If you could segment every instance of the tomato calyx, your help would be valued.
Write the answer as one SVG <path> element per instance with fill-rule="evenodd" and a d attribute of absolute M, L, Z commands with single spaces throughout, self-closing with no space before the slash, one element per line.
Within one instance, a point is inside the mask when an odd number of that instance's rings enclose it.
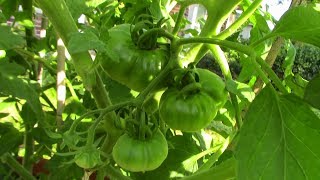
<path fill-rule="evenodd" d="M 158 21 L 159 22 L 154 22 L 154 17 L 148 14 L 141 14 L 143 15 L 139 15 L 136 19 L 136 23 L 135 24 L 130 26 L 131 39 L 138 48 L 144 50 L 154 50 L 158 48 L 159 48 L 158 39 L 159 36 L 156 32 L 155 36 L 154 34 L 145 36 L 144 34 L 148 31 L 154 29 L 161 28 L 161 27 L 164 23 L 166 20 L 163 18 Z"/>

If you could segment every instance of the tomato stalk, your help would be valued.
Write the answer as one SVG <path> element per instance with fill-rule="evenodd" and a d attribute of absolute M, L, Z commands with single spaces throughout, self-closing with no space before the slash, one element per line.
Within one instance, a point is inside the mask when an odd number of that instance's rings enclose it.
<path fill-rule="evenodd" d="M 199 36 L 204 37 L 210 37 L 218 34 L 223 24 L 228 17 L 241 1 L 239 0 L 232 0 L 228 1 L 218 0 L 188 0 L 190 1 L 185 1 L 183 5 L 200 4 L 204 6 L 207 10 L 207 12 L 208 16 L 205 24 L 199 35 Z M 197 57 L 202 57 L 205 53 L 206 55 L 207 50 L 203 50 L 203 45 L 199 44 L 201 45 L 196 45 L 192 47 L 190 51 L 188 52 L 183 60 L 183 64 L 181 65 L 188 64 L 191 62 L 194 62 Z M 201 53 L 201 56 L 198 56 L 199 53 Z"/>
<path fill-rule="evenodd" d="M 92 115 L 95 114 L 102 113 L 100 114 L 104 115 L 112 111 L 116 110 L 125 106 L 135 105 L 135 101 L 133 100 L 129 101 L 128 101 L 116 104 L 102 109 L 99 109 L 93 110 L 82 115 L 74 121 L 69 130 L 70 131 L 75 131 L 77 126 L 81 121 L 82 120 L 87 117 Z"/>
<path fill-rule="evenodd" d="M 284 94 L 287 94 L 288 92 L 284 85 L 282 83 L 280 79 L 279 78 L 271 68 L 261 57 L 257 57 L 256 59 L 257 61 L 263 69 L 270 77 L 279 90 Z"/>
<path fill-rule="evenodd" d="M 177 35 L 180 29 L 181 22 L 184 16 L 185 11 L 187 6 L 183 5 L 181 5 L 180 8 L 177 19 L 176 19 L 174 28 L 172 32 L 173 35 Z"/>
<path fill-rule="evenodd" d="M 23 179 L 30 180 L 36 180 L 36 178 L 34 178 L 32 174 L 28 171 L 15 159 L 8 153 L 5 153 L 5 154 L 1 156 L 1 161 L 4 163 L 6 163 L 20 175 Z"/>
<path fill-rule="evenodd" d="M 123 175 L 120 171 L 116 169 L 112 166 L 109 163 L 108 165 L 104 167 L 104 169 L 107 173 L 109 177 L 110 175 L 110 178 L 120 180 L 132 180 L 132 179 L 128 177 Z"/>
<path fill-rule="evenodd" d="M 32 169 L 32 165 L 31 156 L 33 155 L 34 151 L 34 141 L 32 133 L 32 126 L 24 121 L 25 128 L 24 135 L 24 147 L 25 151 L 23 160 L 22 164 L 26 170 L 31 171 Z M 23 0 L 22 3 L 23 12 L 25 13 L 26 17 L 28 20 L 32 20 L 33 10 L 33 0 Z M 33 28 L 29 28 L 25 27 L 25 33 L 27 49 L 31 49 L 32 47 L 33 32 Z M 37 63 L 32 63 L 33 71 L 33 76 L 34 80 L 38 80 L 38 70 L 36 67 Z M 27 59 L 31 59 L 34 58 L 29 56 Z"/>
<path fill-rule="evenodd" d="M 245 10 L 237 20 L 226 29 L 220 33 L 215 36 L 215 38 L 222 40 L 226 39 L 227 38 L 236 32 L 249 18 L 261 4 L 262 0 L 256 0 L 249 6 L 247 10 Z M 197 62 L 207 53 L 208 49 L 206 46 L 203 46 L 199 49 L 192 49 L 187 55 L 187 57 L 188 59 L 193 58 L 188 54 L 193 54 L 193 55 L 194 59 L 191 59 L 195 62 Z M 195 53 L 196 55 L 195 57 L 194 55 Z"/>
<path fill-rule="evenodd" d="M 163 70 L 159 73 L 157 77 L 151 81 L 149 85 L 142 91 L 136 99 L 136 103 L 139 104 L 143 104 L 144 101 L 148 95 L 159 83 L 163 81 L 174 67 L 177 66 L 179 58 L 179 54 L 182 48 L 177 44 L 176 43 L 178 38 L 175 37 L 172 41 L 171 44 L 171 49 L 169 61 L 168 63 Z"/>
<path fill-rule="evenodd" d="M 221 39 L 225 39 L 227 38 L 236 32 L 250 17 L 256 10 L 256 9 L 260 7 L 260 5 L 263 0 L 255 0 L 240 16 L 237 20 L 226 29 L 216 36 L 217 38 Z"/>
<path fill-rule="evenodd" d="M 99 108 L 104 108 L 112 105 L 109 97 L 107 92 L 104 87 L 102 80 L 97 72 L 88 72 L 87 68 L 92 66 L 92 60 L 88 52 L 83 52 L 81 53 L 71 54 L 72 59 L 74 65 L 77 72 L 83 80 L 85 86 L 92 94 Z M 49 0 L 37 0 L 40 7 L 42 9 L 53 25 L 58 34 L 66 45 L 70 39 L 69 35 L 72 33 L 78 32 L 78 29 L 65 3 L 65 1 L 61 0 L 57 0 L 53 1 Z M 118 130 L 113 122 L 116 116 L 114 112 L 108 113 L 105 118 L 105 125 L 108 136 L 104 143 L 103 148 L 110 150 L 118 138 L 121 134 L 121 131 Z"/>
<path fill-rule="evenodd" d="M 260 66 L 262 67 L 264 71 L 266 71 L 277 87 L 278 88 L 280 89 L 282 93 L 287 93 L 287 91 L 283 85 L 282 85 L 281 81 L 267 63 L 260 58 L 256 56 L 256 54 L 254 50 L 251 46 L 242 45 L 242 44 L 229 41 L 225 40 L 222 40 L 214 38 L 208 38 L 197 37 L 193 38 L 188 38 L 178 39 L 177 44 L 181 46 L 181 45 L 193 43 L 206 43 L 211 45 L 207 45 L 213 53 L 217 55 L 216 57 L 219 64 L 225 77 L 231 77 L 231 75 L 229 69 L 227 59 L 224 57 L 222 60 L 222 56 L 224 56 L 223 51 L 222 53 L 220 48 L 220 50 L 218 50 L 214 47 L 212 47 L 212 44 L 216 44 L 222 46 L 235 50 L 236 50 L 245 54 L 252 57 L 251 59 L 253 64 L 256 68 L 256 69 L 259 74 L 259 75 L 266 84 L 270 82 L 268 78 L 261 69 Z"/>

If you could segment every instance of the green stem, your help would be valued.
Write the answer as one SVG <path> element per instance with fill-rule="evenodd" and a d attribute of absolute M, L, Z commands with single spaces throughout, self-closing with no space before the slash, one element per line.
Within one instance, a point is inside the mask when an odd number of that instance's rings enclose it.
<path fill-rule="evenodd" d="M 288 92 L 284 85 L 282 83 L 280 79 L 279 78 L 271 68 L 261 57 L 257 57 L 257 61 L 263 69 L 269 76 L 272 81 L 273 81 L 276 86 L 283 94 L 287 94 Z"/>
<path fill-rule="evenodd" d="M 25 148 L 25 152 L 23 160 L 23 164 L 24 168 L 30 172 L 32 171 L 32 160 L 31 158 L 34 152 L 34 143 L 32 134 L 30 125 L 26 124 L 25 125 L 24 143 Z"/>
<path fill-rule="evenodd" d="M 24 0 L 23 2 L 22 0 L 22 5 L 23 11 L 25 14 L 27 19 L 31 21 L 32 21 L 33 10 L 32 5 L 33 7 L 33 0 Z M 32 47 L 33 30 L 35 28 L 25 28 L 26 38 L 27 45 L 28 49 Z"/>
<path fill-rule="evenodd" d="M 232 104 L 234 106 L 235 112 L 236 125 L 239 131 L 243 123 L 241 115 L 241 111 L 238 103 L 237 97 L 236 95 L 231 93 L 232 92 L 229 92 Z"/>
<path fill-rule="evenodd" d="M 226 138 L 224 142 L 216 153 L 211 156 L 206 163 L 201 166 L 196 173 L 198 173 L 202 172 L 211 168 L 211 167 L 219 158 L 227 148 L 232 141 L 235 136 L 236 136 L 237 132 L 238 131 L 235 131 L 231 132 L 231 133 L 228 138 Z"/>
<path fill-rule="evenodd" d="M 249 18 L 256 10 L 260 5 L 262 1 L 263 0 L 255 0 L 241 15 L 233 24 L 219 34 L 217 36 L 218 39 L 225 39 L 227 38 L 236 32 Z"/>
<path fill-rule="evenodd" d="M 3 163 L 7 163 L 10 167 L 20 175 L 23 179 L 28 180 L 36 180 L 36 178 L 34 178 L 30 172 L 26 170 L 23 166 L 20 166 L 22 165 L 8 153 L 5 153 L 1 158 L 1 159 Z"/>
<path fill-rule="evenodd" d="M 215 38 L 197 37 L 193 38 L 184 38 L 177 40 L 177 45 L 181 46 L 185 44 L 202 43 L 210 44 L 214 44 L 222 46 L 235 50 L 239 51 L 248 55 L 253 55 L 255 54 L 254 49 L 251 48 L 251 47 L 234 42 Z"/>
<path fill-rule="evenodd" d="M 38 56 L 34 54 L 33 53 L 23 49 L 14 49 L 14 51 L 23 56 L 27 56 L 28 58 L 26 59 L 31 59 L 43 64 L 48 70 L 51 75 L 55 76 L 56 74 L 56 70 L 49 65 L 45 59 L 41 58 Z"/>
<path fill-rule="evenodd" d="M 256 0 L 250 5 L 246 11 L 242 13 L 240 17 L 229 27 L 222 32 L 218 34 L 215 38 L 222 40 L 226 39 L 227 38 L 236 32 L 238 28 L 240 28 L 248 19 L 255 11 L 259 6 L 260 5 L 262 0 Z M 187 63 L 191 61 L 193 62 L 197 62 L 206 54 L 208 50 L 206 46 L 198 45 L 194 47 L 193 47 L 187 54 L 185 59 L 189 60 Z M 196 53 L 196 57 L 195 55 Z"/>
<path fill-rule="evenodd" d="M 88 135 L 86 145 L 88 146 L 90 146 L 95 143 L 94 142 L 95 131 L 97 127 L 101 121 L 101 119 L 102 121 L 104 117 L 103 114 L 99 114 L 101 115 L 95 120 L 94 124 L 92 124 L 88 131 Z"/>
<path fill-rule="evenodd" d="M 88 52 L 83 52 L 81 53 L 71 54 L 72 59 L 74 65 L 77 72 L 83 80 L 85 86 L 92 94 L 99 108 L 106 108 L 112 104 L 109 97 L 107 92 L 99 75 L 97 72 L 92 73 L 91 71 L 88 71 L 88 67 L 92 67 L 92 60 Z M 58 34 L 67 46 L 70 39 L 70 34 L 74 33 L 78 33 L 78 29 L 66 5 L 64 0 L 37 0 L 40 7 L 44 12 L 53 25 Z M 108 136 L 113 138 L 105 138 L 111 141 L 105 141 L 101 149 L 102 150 L 106 148 L 109 149 L 111 148 L 105 146 L 113 146 L 115 142 L 122 132 L 115 127 L 114 120 L 116 115 L 113 111 L 105 116 L 105 128 L 108 134 Z"/>
<path fill-rule="evenodd" d="M 219 65 L 224 75 L 227 80 L 232 80 L 232 76 L 230 71 L 227 59 L 224 54 L 224 53 L 219 46 L 215 45 L 208 45 L 209 50 L 211 50 L 211 51 Z M 235 110 L 235 118 L 238 126 L 240 130 L 242 123 L 241 111 L 238 104 L 237 96 L 234 94 L 229 92 L 231 100 L 233 106 Z M 245 47 L 244 48 L 245 50 Z"/>
<path fill-rule="evenodd" d="M 101 115 L 104 115 L 112 111 L 116 110 L 125 106 L 133 105 L 135 104 L 134 101 L 127 101 L 125 102 L 120 103 L 107 107 L 108 108 L 98 109 L 94 110 L 86 113 L 82 115 L 74 121 L 69 130 L 70 131 L 75 131 L 77 126 L 84 118 L 89 116 L 95 114 L 101 113 Z"/>
<path fill-rule="evenodd" d="M 73 33 L 78 33 L 78 29 L 64 0 L 37 0 L 40 7 L 44 12 L 44 13 L 48 18 L 54 27 L 58 35 L 63 41 L 66 46 L 67 46 L 70 39 L 70 35 Z M 92 79 L 92 74 L 88 71 L 88 67 L 91 67 L 92 63 L 92 60 L 88 52 L 83 52 L 79 53 L 75 53 L 71 54 L 72 60 L 74 65 L 77 72 L 83 80 L 85 87 L 90 90 L 94 83 Z"/>
<path fill-rule="evenodd" d="M 152 80 L 148 86 L 142 91 L 136 99 L 137 103 L 142 105 L 144 100 L 145 100 L 148 95 L 158 84 L 164 80 L 173 68 L 177 65 L 179 57 L 179 53 L 181 50 L 181 48 L 177 43 L 178 40 L 175 37 L 172 41 L 171 46 L 171 53 L 170 58 L 168 63 L 165 67 L 159 74 L 156 78 Z"/>
<path fill-rule="evenodd" d="M 177 35 L 180 29 L 181 22 L 184 16 L 184 13 L 186 9 L 186 6 L 182 5 L 181 4 L 177 19 L 176 20 L 175 26 L 172 32 L 173 35 Z"/>
<path fill-rule="evenodd" d="M 105 170 L 110 177 L 110 179 L 123 180 L 132 180 L 132 179 L 128 177 L 123 175 L 120 171 L 116 169 L 112 166 L 110 164 L 106 166 L 105 169 Z"/>
<path fill-rule="evenodd" d="M 25 169 L 31 172 L 32 168 L 32 163 L 31 156 L 33 155 L 34 149 L 34 144 L 33 137 L 31 132 L 32 128 L 28 123 L 25 123 L 24 143 L 25 148 L 25 152 L 23 160 L 23 163 L 22 163 Z M 33 9 L 33 1 L 31 0 L 26 0 L 22 1 L 22 7 L 27 19 L 32 21 Z M 31 49 L 32 48 L 33 34 L 33 28 L 25 28 L 27 49 Z M 35 79 L 38 75 L 38 70 L 35 68 L 34 70 L 34 74 L 36 74 Z M 33 57 L 29 57 L 26 59 L 31 59 L 31 61 Z M 34 63 L 33 66 L 33 67 L 36 67 Z"/>

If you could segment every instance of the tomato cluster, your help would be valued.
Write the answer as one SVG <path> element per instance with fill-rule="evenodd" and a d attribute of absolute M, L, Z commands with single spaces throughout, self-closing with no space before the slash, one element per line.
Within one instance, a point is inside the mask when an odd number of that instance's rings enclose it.
<path fill-rule="evenodd" d="M 177 74 L 171 73 L 165 81 L 172 82 L 162 95 L 157 101 L 150 98 L 144 102 L 144 111 L 150 114 L 157 114 L 161 121 L 165 122 L 169 128 L 186 132 L 193 132 L 198 131 L 206 127 L 215 117 L 218 111 L 225 103 L 227 99 L 227 93 L 224 81 L 217 75 L 208 70 L 196 68 L 189 69 L 177 68 Z M 111 78 L 119 82 L 136 91 L 143 91 L 150 83 L 164 68 L 168 62 L 170 52 L 159 45 L 154 49 L 141 49 L 133 42 L 130 30 L 132 27 L 128 23 L 113 27 L 109 31 L 109 39 L 107 44 L 110 54 L 99 63 Z M 146 171 L 150 171 L 159 167 L 166 158 L 168 153 L 168 145 L 165 137 L 160 130 L 155 130 L 149 138 L 143 138 L 127 133 L 123 134 L 117 141 L 113 149 L 112 155 L 115 162 L 122 168 L 133 172 Z M 136 124 L 141 123 L 133 128 L 138 130 L 150 122 L 141 121 L 136 119 Z"/>

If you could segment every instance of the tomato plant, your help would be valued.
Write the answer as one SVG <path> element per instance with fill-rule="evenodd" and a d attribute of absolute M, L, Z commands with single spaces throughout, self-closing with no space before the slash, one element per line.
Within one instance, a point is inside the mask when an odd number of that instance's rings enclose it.
<path fill-rule="evenodd" d="M 162 179 L 272 179 L 319 179 L 320 155 L 319 132 L 320 128 L 319 85 L 319 67 L 313 67 L 312 74 L 308 74 L 308 79 L 303 79 L 302 69 L 310 67 L 306 65 L 297 71 L 292 67 L 295 63 L 308 64 L 307 57 L 317 57 L 313 55 L 300 56 L 296 47 L 307 44 L 314 49 L 320 49 L 320 7 L 319 1 L 304 1 L 292 0 L 289 9 L 278 19 L 272 15 L 262 0 L 150 0 L 146 1 L 138 0 L 54 0 L 2 0 L 0 4 L 0 157 L 0 179 Z M 208 64 L 202 60 L 207 54 L 220 69 L 219 73 L 207 68 Z M 237 73 L 231 67 L 233 61 L 240 61 Z M 281 61 L 276 60 L 282 47 L 285 51 Z M 275 73 L 272 69 L 274 62 L 282 72 Z M 41 161 L 41 172 L 34 172 Z M 235 53 L 237 58 L 230 59 Z"/>

